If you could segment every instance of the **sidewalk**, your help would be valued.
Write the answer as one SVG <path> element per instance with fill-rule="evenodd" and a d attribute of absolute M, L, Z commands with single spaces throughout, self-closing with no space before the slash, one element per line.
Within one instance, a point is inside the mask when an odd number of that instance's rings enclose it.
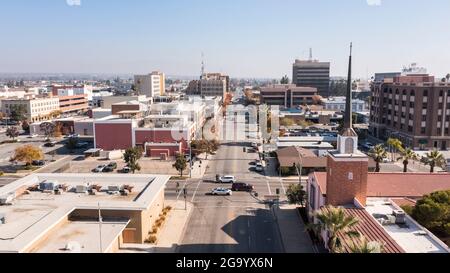
<path fill-rule="evenodd" d="M 315 249 L 304 224 L 297 210 L 297 207 L 293 205 L 284 205 L 279 208 L 274 208 L 273 210 L 277 219 L 278 224 L 282 239 L 284 247 L 286 253 L 316 253 Z"/>
<path fill-rule="evenodd" d="M 157 234 L 158 240 L 157 245 L 143 244 L 124 244 L 118 252 L 121 253 L 175 253 L 178 246 L 182 241 L 187 224 L 193 209 L 193 204 L 187 202 L 187 210 L 184 210 L 184 201 L 166 201 L 164 206 L 170 206 L 173 208 L 170 213 L 161 231 Z"/>

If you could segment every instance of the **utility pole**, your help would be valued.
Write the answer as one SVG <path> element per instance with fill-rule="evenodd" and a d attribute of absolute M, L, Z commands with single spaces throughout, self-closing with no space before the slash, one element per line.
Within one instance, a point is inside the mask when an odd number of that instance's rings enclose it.
<path fill-rule="evenodd" d="M 185 207 L 185 212 L 187 209 L 187 189 L 185 188 L 183 189 L 184 193 Z"/>
<path fill-rule="evenodd" d="M 100 249 L 100 253 L 103 253 L 102 240 L 102 219 L 100 205 L 100 201 L 98 204 L 99 226 L 99 241 Z"/>
<path fill-rule="evenodd" d="M 192 178 L 192 172 L 193 166 L 192 161 L 193 163 L 192 154 L 192 141 L 190 141 L 189 144 L 190 147 L 189 152 L 190 153 L 189 157 L 190 161 L 189 159 L 190 169 L 190 178 Z"/>

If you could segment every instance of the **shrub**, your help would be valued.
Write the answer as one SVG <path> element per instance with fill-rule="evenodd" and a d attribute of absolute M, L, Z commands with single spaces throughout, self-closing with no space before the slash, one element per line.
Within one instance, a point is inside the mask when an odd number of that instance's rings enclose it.
<path fill-rule="evenodd" d="M 144 242 L 151 244 L 156 244 L 157 240 L 157 237 L 153 235 L 152 235 Z"/>
<path fill-rule="evenodd" d="M 171 206 L 167 206 L 166 208 L 165 206 L 165 210 L 169 211 L 173 209 L 172 208 Z"/>

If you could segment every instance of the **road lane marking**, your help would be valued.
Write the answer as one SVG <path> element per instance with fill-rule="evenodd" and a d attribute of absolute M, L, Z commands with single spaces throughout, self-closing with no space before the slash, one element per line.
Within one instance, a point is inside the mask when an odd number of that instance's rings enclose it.
<path fill-rule="evenodd" d="M 201 183 L 202 183 L 202 179 L 201 181 L 200 179 L 197 185 L 196 190 L 195 190 L 191 200 L 191 203 L 194 202 L 195 197 L 197 192 L 199 188 Z"/>
<path fill-rule="evenodd" d="M 267 186 L 269 191 L 269 195 L 272 195 L 272 190 L 271 192 L 270 184 L 269 180 L 266 179 Z"/>

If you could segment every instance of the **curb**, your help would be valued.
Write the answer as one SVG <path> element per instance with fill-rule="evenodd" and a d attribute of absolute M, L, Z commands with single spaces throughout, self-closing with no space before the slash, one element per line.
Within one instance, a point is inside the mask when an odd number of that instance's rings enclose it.
<path fill-rule="evenodd" d="M 192 213 L 195 207 L 193 203 L 189 202 L 188 203 L 192 205 L 191 209 L 189 210 L 185 225 L 184 225 L 183 229 L 181 233 L 180 239 L 177 244 L 177 245 L 174 250 L 174 253 L 179 253 L 179 249 L 180 245 L 184 238 L 186 233 L 187 227 L 188 224 L 192 215 Z"/>

